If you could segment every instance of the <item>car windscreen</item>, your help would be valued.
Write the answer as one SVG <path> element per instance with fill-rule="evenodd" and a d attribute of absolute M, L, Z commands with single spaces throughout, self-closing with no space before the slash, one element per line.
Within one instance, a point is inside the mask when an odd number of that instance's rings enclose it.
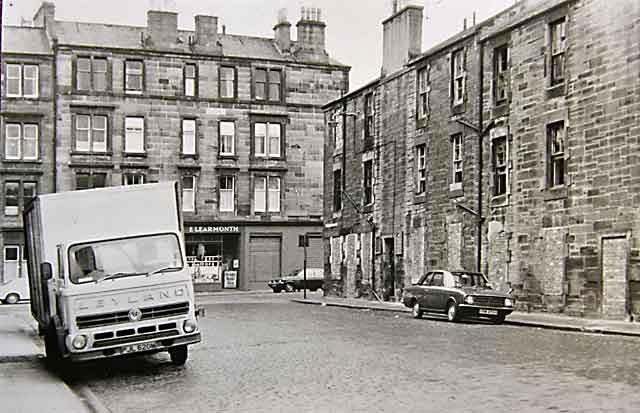
<path fill-rule="evenodd" d="M 473 273 L 455 272 L 457 273 L 452 273 L 456 286 L 461 287 L 472 287 L 487 288 L 487 282 L 483 275 L 478 273 Z"/>
<path fill-rule="evenodd" d="M 175 234 L 160 234 L 78 244 L 69 247 L 69 272 L 71 282 L 77 284 L 138 275 L 152 275 L 158 273 L 176 271 L 183 268 L 183 264 L 178 239 Z"/>

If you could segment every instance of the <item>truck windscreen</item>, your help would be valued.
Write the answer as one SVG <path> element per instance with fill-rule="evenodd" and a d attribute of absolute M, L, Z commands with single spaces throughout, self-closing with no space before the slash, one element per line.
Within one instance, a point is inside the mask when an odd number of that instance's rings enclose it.
<path fill-rule="evenodd" d="M 140 275 L 149 275 L 160 271 L 165 272 L 181 270 L 183 265 L 178 239 L 175 234 L 161 234 L 159 235 L 144 236 L 77 244 L 69 248 L 69 270 L 71 282 L 76 284 L 92 282 L 97 282 L 103 279 L 109 279 Z"/>

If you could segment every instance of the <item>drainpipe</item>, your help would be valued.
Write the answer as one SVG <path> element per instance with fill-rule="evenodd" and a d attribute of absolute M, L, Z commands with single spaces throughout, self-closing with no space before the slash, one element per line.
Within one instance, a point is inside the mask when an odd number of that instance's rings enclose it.
<path fill-rule="evenodd" d="M 477 220 L 477 237 L 476 241 L 477 245 L 476 262 L 476 271 L 481 273 L 482 257 L 482 230 L 483 218 L 482 209 L 483 183 L 482 179 L 483 171 L 483 136 L 484 132 L 483 125 L 483 78 L 484 44 L 481 42 L 479 49 L 479 83 L 480 85 L 478 97 L 478 108 L 479 106 L 478 123 L 479 128 L 478 135 L 478 148 L 477 152 L 478 158 L 478 181 L 477 211 L 478 215 Z"/>
<path fill-rule="evenodd" d="M 53 137 L 52 141 L 53 151 L 53 160 L 52 158 L 53 166 L 53 181 L 52 192 L 57 193 L 57 99 L 58 93 L 57 70 L 58 44 L 57 38 L 53 38 L 52 41 L 53 56 L 52 67 L 52 94 L 53 92 L 52 100 L 53 118 L 52 127 Z"/>

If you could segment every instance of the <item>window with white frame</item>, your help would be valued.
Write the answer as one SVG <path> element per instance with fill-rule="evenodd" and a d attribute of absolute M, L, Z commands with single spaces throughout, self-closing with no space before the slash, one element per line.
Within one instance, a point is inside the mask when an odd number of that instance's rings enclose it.
<path fill-rule="evenodd" d="M 196 119 L 182 119 L 182 155 L 196 155 Z"/>
<path fill-rule="evenodd" d="M 145 180 L 145 175 L 144 173 L 134 172 L 128 172 L 123 174 L 123 185 L 128 186 L 126 185 L 131 185 L 144 184 Z"/>
<path fill-rule="evenodd" d="M 5 77 L 6 81 L 6 97 L 18 97 L 37 98 L 39 94 L 39 69 L 38 65 L 27 64 L 7 63 L 6 66 L 6 73 Z"/>
<path fill-rule="evenodd" d="M 219 98 L 225 98 L 230 99 L 235 98 L 236 84 L 236 71 L 234 67 L 226 66 L 221 66 L 219 70 Z"/>
<path fill-rule="evenodd" d="M 502 136 L 492 140 L 492 156 L 493 166 L 494 182 L 493 195 L 496 196 L 502 195 L 507 193 L 507 167 L 508 157 L 506 136 Z"/>
<path fill-rule="evenodd" d="M 363 204 L 366 205 L 372 204 L 374 200 L 373 197 L 373 160 L 368 160 L 363 163 Z"/>
<path fill-rule="evenodd" d="M 502 104 L 507 100 L 508 82 L 507 72 L 508 66 L 508 47 L 504 45 L 494 49 L 494 100 L 495 104 Z"/>
<path fill-rule="evenodd" d="M 17 216 L 19 213 L 19 201 L 20 181 L 6 181 L 4 185 L 4 195 L 5 200 L 4 209 L 4 214 L 7 216 Z"/>
<path fill-rule="evenodd" d="M 220 155 L 235 155 L 235 123 L 232 121 L 222 121 L 219 123 L 220 145 Z"/>
<path fill-rule="evenodd" d="M 463 143 L 462 134 L 457 134 L 452 136 L 451 141 L 452 165 L 452 189 L 462 189 L 463 172 Z"/>
<path fill-rule="evenodd" d="M 96 57 L 79 57 L 76 61 L 76 89 L 80 91 L 87 91 L 91 90 L 96 91 L 105 91 L 109 87 L 108 83 L 108 63 L 106 58 Z"/>
<path fill-rule="evenodd" d="M 128 93 L 142 93 L 143 89 L 144 81 L 144 65 L 142 61 L 134 60 L 126 60 L 125 63 L 125 91 Z"/>
<path fill-rule="evenodd" d="M 551 87 L 564 82 L 565 76 L 565 60 L 566 38 L 566 20 L 564 17 L 549 24 L 550 35 L 549 37 L 551 45 L 550 49 L 551 53 L 550 65 L 551 81 Z"/>
<path fill-rule="evenodd" d="M 108 131 L 107 120 L 107 116 L 103 115 L 83 114 L 76 114 L 74 127 L 75 133 L 75 151 L 80 152 L 107 152 L 107 135 Z"/>
<path fill-rule="evenodd" d="M 184 175 L 181 180 L 182 186 L 182 210 L 186 212 L 195 212 L 195 204 L 197 188 L 197 177 L 193 175 Z"/>
<path fill-rule="evenodd" d="M 124 152 L 130 154 L 139 154 L 145 152 L 144 141 L 144 117 L 125 117 L 125 129 Z"/>
<path fill-rule="evenodd" d="M 565 154 L 565 146 L 566 132 L 563 120 L 547 125 L 547 148 L 548 178 L 548 187 L 552 187 L 563 186 L 565 183 L 566 159 Z"/>
<path fill-rule="evenodd" d="M 416 176 L 417 186 L 416 194 L 425 194 L 426 192 L 426 144 L 421 144 L 416 147 L 416 168 L 417 172 Z"/>
<path fill-rule="evenodd" d="M 220 212 L 234 212 L 234 196 L 235 192 L 234 183 L 234 176 L 219 176 L 219 208 Z"/>
<path fill-rule="evenodd" d="M 102 172 L 78 172 L 75 177 L 76 179 L 76 185 L 75 189 L 80 190 L 96 188 L 101 188 L 106 187 L 107 174 Z"/>
<path fill-rule="evenodd" d="M 254 212 L 280 212 L 280 208 L 281 178 L 276 176 L 256 176 L 254 179 Z"/>
<path fill-rule="evenodd" d="M 257 100 L 281 101 L 282 89 L 282 70 L 270 68 L 259 68 L 254 70 L 254 98 Z"/>
<path fill-rule="evenodd" d="M 278 123 L 270 123 L 256 122 L 254 125 L 254 155 L 257 157 L 264 157 L 277 158 L 281 157 L 281 146 L 282 134 L 281 125 Z"/>
<path fill-rule="evenodd" d="M 5 124 L 5 146 L 4 157 L 8 160 L 37 160 L 39 155 L 38 146 L 38 125 L 33 123 L 28 123 L 12 122 L 10 121 Z"/>
<path fill-rule="evenodd" d="M 453 104 L 456 105 L 462 104 L 464 101 L 465 83 L 465 62 L 464 49 L 456 50 L 452 55 L 452 92 Z"/>
<path fill-rule="evenodd" d="M 197 68 L 196 64 L 185 64 L 184 71 L 184 92 L 185 96 L 191 97 L 196 96 L 197 92 L 196 90 L 197 84 Z"/>
<path fill-rule="evenodd" d="M 426 66 L 418 71 L 418 119 L 426 119 L 429 111 L 429 104 L 430 82 L 429 75 L 430 77 L 430 66 Z"/>

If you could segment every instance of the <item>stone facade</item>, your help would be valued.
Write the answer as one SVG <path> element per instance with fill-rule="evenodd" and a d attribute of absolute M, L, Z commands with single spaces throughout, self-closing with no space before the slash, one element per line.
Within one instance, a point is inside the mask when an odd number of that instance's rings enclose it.
<path fill-rule="evenodd" d="M 373 275 L 362 277 L 373 281 L 372 290 L 386 299 L 400 299 L 402 289 L 430 269 L 445 267 L 484 271 L 498 289 L 514 291 L 520 309 L 561 312 L 573 315 L 621 318 L 640 315 L 640 242 L 638 238 L 640 179 L 639 157 L 640 69 L 640 5 L 630 0 L 522 1 L 491 18 L 460 33 L 405 63 L 404 67 L 325 106 L 327 125 L 325 149 L 325 237 L 338 240 L 352 233 L 375 233 Z M 364 97 L 371 92 L 375 97 L 375 199 L 372 205 L 362 206 L 364 135 Z M 334 180 L 338 165 L 344 173 L 341 209 L 336 212 Z M 394 293 L 388 290 L 389 250 L 393 249 Z M 341 149 L 336 150 L 334 128 L 346 131 Z M 341 280 L 334 277 L 335 291 L 341 291 Z M 336 248 L 326 243 L 328 256 Z"/>
<path fill-rule="evenodd" d="M 51 13 L 41 13 L 41 33 L 47 27 L 51 58 L 55 63 L 54 80 L 48 74 L 48 97 L 55 96 L 56 122 L 49 121 L 56 129 L 55 153 L 46 154 L 46 163 L 55 158 L 55 188 L 46 187 L 43 192 L 74 190 L 82 186 L 109 185 L 176 180 L 182 192 L 188 256 L 205 255 L 217 271 L 207 289 L 223 288 L 222 270 L 236 271 L 238 288 L 266 288 L 268 279 L 303 266 L 303 249 L 297 247 L 298 235 L 321 232 L 322 206 L 323 129 L 324 125 L 322 105 L 347 91 L 349 68 L 331 59 L 324 47 L 324 24 L 317 9 L 305 9 L 298 24 L 298 41 L 288 39 L 286 16 L 276 25 L 273 39 L 229 34 L 218 30 L 216 16 L 195 16 L 195 32 L 177 29 L 177 13 L 149 11 L 146 28 L 57 21 L 50 5 L 42 4 Z M 249 251 L 260 251 L 271 263 L 268 271 L 260 272 Z M 223 149 L 223 130 L 226 126 L 233 130 Z M 260 126 L 269 132 L 260 139 Z M 195 199 L 189 208 L 184 197 Z"/>

